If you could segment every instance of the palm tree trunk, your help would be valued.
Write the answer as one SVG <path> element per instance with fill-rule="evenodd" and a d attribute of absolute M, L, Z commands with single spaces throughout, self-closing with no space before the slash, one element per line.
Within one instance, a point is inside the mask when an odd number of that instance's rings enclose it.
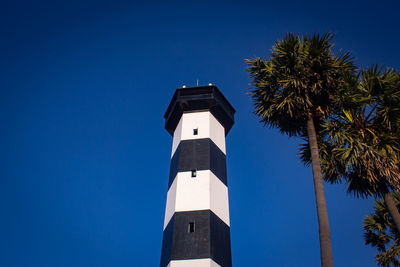
<path fill-rule="evenodd" d="M 331 244 L 330 231 L 328 215 L 323 184 L 322 174 L 321 170 L 316 132 L 313 120 L 313 118 L 310 114 L 308 117 L 307 126 L 308 136 L 311 153 L 312 167 L 316 200 L 317 211 L 319 226 L 320 251 L 321 255 L 321 267 L 333 267 L 333 260 Z"/>
<path fill-rule="evenodd" d="M 384 193 L 384 200 L 386 205 L 393 220 L 399 233 L 400 233 L 400 214 L 392 197 L 390 193 L 386 193 L 385 195 Z"/>

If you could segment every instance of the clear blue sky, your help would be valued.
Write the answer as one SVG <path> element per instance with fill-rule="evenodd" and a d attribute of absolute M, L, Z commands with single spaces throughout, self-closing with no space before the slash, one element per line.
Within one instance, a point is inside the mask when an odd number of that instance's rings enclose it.
<path fill-rule="evenodd" d="M 337 48 L 351 51 L 361 66 L 379 63 L 400 69 L 399 4 L 394 1 L 318 1 L 180 1 L 141 2 L 129 1 L 3 1 L 0 7 L 0 266 L 158 266 L 160 258 L 163 222 L 172 139 L 164 129 L 163 116 L 175 88 L 185 85 L 215 83 L 237 110 L 235 125 L 227 138 L 227 159 L 230 201 L 233 265 L 241 266 L 319 266 L 318 232 L 311 169 L 303 167 L 298 158 L 298 141 L 263 127 L 252 113 L 252 107 L 246 92 L 250 83 L 243 59 L 268 55 L 274 42 L 287 32 L 304 33 L 331 31 L 336 34 Z M 372 210 L 372 200 L 358 200 L 346 194 L 342 185 L 325 185 L 331 228 L 335 266 L 376 266 L 373 258 L 375 250 L 364 245 L 361 230 L 362 218 Z"/>

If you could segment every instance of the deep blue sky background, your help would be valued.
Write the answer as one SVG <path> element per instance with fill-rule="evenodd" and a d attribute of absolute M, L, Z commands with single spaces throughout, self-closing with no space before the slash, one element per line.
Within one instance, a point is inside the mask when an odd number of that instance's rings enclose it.
<path fill-rule="evenodd" d="M 172 139 L 164 129 L 163 115 L 175 89 L 183 85 L 206 84 L 211 82 L 217 85 L 237 110 L 236 124 L 227 138 L 227 153 L 230 199 L 233 266 L 319 266 L 318 232 L 311 169 L 303 167 L 297 156 L 299 141 L 263 127 L 252 113 L 252 107 L 246 92 L 250 83 L 243 59 L 268 55 L 275 40 L 282 38 L 285 32 L 305 33 L 331 31 L 336 34 L 337 47 L 352 52 L 361 67 L 375 63 L 400 68 L 399 4 L 394 1 L 294 1 L 217 1 L 147 2 L 146 1 L 0 1 L 0 266 L 157 266 L 160 258 L 162 231 Z M 335 266 L 376 266 L 373 257 L 376 251 L 363 245 L 362 218 L 372 210 L 372 200 L 358 200 L 345 194 L 343 185 L 325 185 L 331 228 Z"/>

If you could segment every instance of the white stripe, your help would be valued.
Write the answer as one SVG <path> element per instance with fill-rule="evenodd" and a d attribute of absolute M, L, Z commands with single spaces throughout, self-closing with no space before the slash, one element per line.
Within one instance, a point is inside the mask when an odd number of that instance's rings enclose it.
<path fill-rule="evenodd" d="M 171 158 L 172 158 L 180 142 L 181 138 L 182 130 L 182 126 L 183 116 L 182 116 L 174 132 L 173 139 L 172 149 L 171 154 Z"/>
<path fill-rule="evenodd" d="M 209 138 L 224 152 L 222 153 L 226 153 L 225 140 L 225 129 L 209 111 L 201 111 L 203 112 L 185 113 L 183 114 L 175 130 L 173 138 L 173 143 L 172 147 L 171 158 L 172 158 L 181 140 L 189 140 L 194 139 Z M 197 135 L 192 134 L 194 129 L 199 130 Z"/>
<path fill-rule="evenodd" d="M 229 216 L 229 211 L 228 190 L 227 186 L 220 181 L 210 170 L 203 170 L 201 171 L 197 171 L 197 177 L 191 177 L 191 172 L 179 172 L 175 178 L 167 194 L 167 204 L 164 223 L 164 230 L 174 213 L 174 212 L 204 210 L 210 210 L 229 226 L 230 225 Z"/>
<path fill-rule="evenodd" d="M 220 266 L 211 259 L 195 259 L 193 260 L 175 260 L 170 262 L 167 267 L 218 267 Z"/>
<path fill-rule="evenodd" d="M 164 223 L 164 228 L 162 229 L 165 229 L 169 222 L 175 211 L 176 196 L 177 182 L 176 176 L 175 178 L 169 189 L 167 194 L 167 198 L 165 214 Z"/>

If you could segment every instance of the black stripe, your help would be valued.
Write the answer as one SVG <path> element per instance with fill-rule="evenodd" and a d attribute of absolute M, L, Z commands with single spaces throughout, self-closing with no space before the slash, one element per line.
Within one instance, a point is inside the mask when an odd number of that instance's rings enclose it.
<path fill-rule="evenodd" d="M 227 186 L 226 157 L 226 156 L 210 138 L 206 138 L 204 139 L 184 140 L 180 142 L 171 160 L 169 180 L 168 188 L 170 187 L 178 172 L 182 172 L 194 170 L 210 170 Z"/>
<path fill-rule="evenodd" d="M 176 211 L 164 231 L 163 238 L 161 261 L 160 266 L 165 267 L 172 260 L 199 259 L 206 258 L 210 258 L 221 266 L 231 267 L 232 263 L 231 259 L 230 228 L 217 216 L 211 210 L 203 210 L 201 211 L 177 212 Z M 194 222 L 194 232 L 189 232 L 188 227 L 190 222 Z"/>

